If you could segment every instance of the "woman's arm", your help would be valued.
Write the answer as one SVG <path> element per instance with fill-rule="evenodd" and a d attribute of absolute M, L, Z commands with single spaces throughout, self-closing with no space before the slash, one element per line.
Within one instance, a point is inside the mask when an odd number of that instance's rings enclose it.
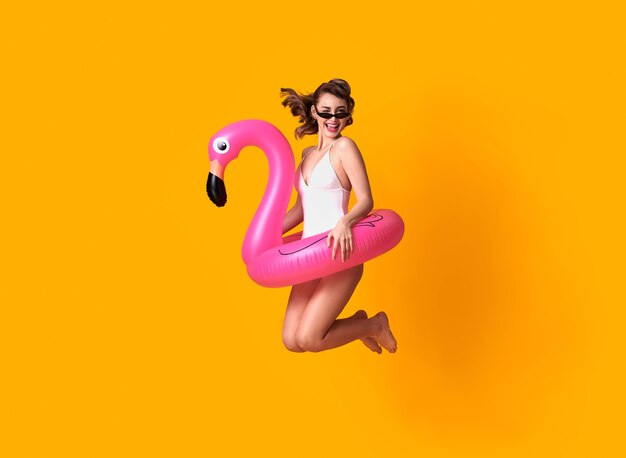
<path fill-rule="evenodd" d="M 335 228 L 328 234 L 327 243 L 330 247 L 330 240 L 334 238 L 332 257 L 334 260 L 336 254 L 337 246 L 341 246 L 342 260 L 347 260 L 353 249 L 351 227 L 360 220 L 369 214 L 373 207 L 373 199 L 364 161 L 358 148 L 353 140 L 346 138 L 339 146 L 339 155 L 341 164 L 348 177 L 354 191 L 357 202 L 350 211 L 339 220 Z"/>
<path fill-rule="evenodd" d="M 364 161 L 362 156 L 354 141 L 347 139 L 342 142 L 340 156 L 341 164 L 349 179 L 357 201 L 351 210 L 342 218 L 350 227 L 363 218 L 373 209 L 373 199 L 369 181 Z"/>
<path fill-rule="evenodd" d="M 297 195 L 297 200 L 295 204 L 286 214 L 284 219 L 282 233 L 284 234 L 295 227 L 303 221 L 303 211 L 301 202 L 300 195 Z"/>

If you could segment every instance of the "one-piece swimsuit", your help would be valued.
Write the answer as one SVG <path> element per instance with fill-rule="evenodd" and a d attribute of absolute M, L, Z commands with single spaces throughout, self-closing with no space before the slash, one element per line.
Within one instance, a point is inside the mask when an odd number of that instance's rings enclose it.
<path fill-rule="evenodd" d="M 324 232 L 334 228 L 340 218 L 347 214 L 350 195 L 350 191 L 343 188 L 337 174 L 331 165 L 330 152 L 334 141 L 322 158 L 311 171 L 308 184 L 304 180 L 302 173 L 302 163 L 308 154 L 307 152 L 300 163 L 295 180 L 295 186 L 300 195 L 303 209 L 303 216 L 304 224 L 302 238 L 304 238 Z"/>

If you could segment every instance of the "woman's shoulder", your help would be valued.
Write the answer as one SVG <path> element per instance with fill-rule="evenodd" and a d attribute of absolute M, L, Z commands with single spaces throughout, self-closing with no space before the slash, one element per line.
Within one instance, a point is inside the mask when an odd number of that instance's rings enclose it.
<path fill-rule="evenodd" d="M 354 140 L 348 137 L 343 136 L 335 141 L 333 148 L 339 155 L 341 157 L 356 155 L 360 156 L 360 152 Z"/>
<path fill-rule="evenodd" d="M 342 136 L 334 142 L 336 145 L 345 148 L 356 147 L 356 142 L 352 139 L 350 137 Z"/>
<path fill-rule="evenodd" d="M 315 145 L 311 145 L 313 146 L 308 146 L 304 148 L 303 148 L 301 157 L 304 158 L 309 151 L 315 147 Z"/>

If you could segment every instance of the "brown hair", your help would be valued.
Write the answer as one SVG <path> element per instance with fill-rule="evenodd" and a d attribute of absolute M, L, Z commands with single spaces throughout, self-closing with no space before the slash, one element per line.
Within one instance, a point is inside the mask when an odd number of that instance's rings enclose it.
<path fill-rule="evenodd" d="M 351 89 L 349 84 L 343 79 L 336 78 L 324 83 L 323 83 L 312 93 L 306 94 L 298 93 L 290 88 L 280 88 L 281 97 L 285 97 L 281 104 L 285 107 L 289 106 L 292 115 L 299 116 L 299 121 L 302 125 L 296 128 L 295 133 L 295 138 L 300 139 L 306 135 L 318 133 L 318 124 L 315 118 L 311 114 L 311 106 L 317 103 L 322 94 L 329 93 L 346 101 L 347 105 L 347 110 L 352 113 L 355 103 L 354 99 L 351 96 Z M 352 115 L 348 119 L 346 126 L 353 124 Z"/>

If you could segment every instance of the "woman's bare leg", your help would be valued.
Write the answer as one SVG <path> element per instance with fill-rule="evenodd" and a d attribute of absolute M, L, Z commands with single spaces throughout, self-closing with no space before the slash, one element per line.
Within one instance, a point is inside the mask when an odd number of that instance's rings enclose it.
<path fill-rule="evenodd" d="M 282 335 L 282 339 L 285 346 L 288 350 L 296 352 L 303 352 L 304 350 L 300 348 L 296 340 L 296 332 L 303 312 L 306 307 L 319 282 L 319 278 L 314 280 L 292 286 L 285 314 Z"/>
<path fill-rule="evenodd" d="M 296 352 L 304 352 L 298 345 L 296 339 L 296 332 L 302 313 L 315 289 L 320 279 L 316 280 L 293 286 L 290 295 L 284 320 L 282 337 L 285 347 L 291 351 Z M 365 346 L 377 353 L 382 353 L 382 349 L 373 337 L 365 337 L 361 339 Z M 359 310 L 351 316 L 344 319 L 368 319 L 367 313 L 363 310 Z"/>
<path fill-rule="evenodd" d="M 382 311 L 370 319 L 336 319 L 349 300 L 362 276 L 363 270 L 363 265 L 358 265 L 346 270 L 321 278 L 300 318 L 300 323 L 296 332 L 296 343 L 302 350 L 311 351 L 321 351 L 342 346 L 354 340 L 369 337 L 375 338 L 379 344 L 390 352 L 395 352 L 397 344 L 389 328 L 386 315 Z"/>

